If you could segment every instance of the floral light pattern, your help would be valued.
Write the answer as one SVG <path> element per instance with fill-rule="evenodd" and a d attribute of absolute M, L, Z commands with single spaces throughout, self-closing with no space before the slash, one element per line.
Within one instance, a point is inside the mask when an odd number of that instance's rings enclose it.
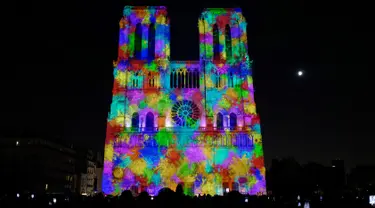
<path fill-rule="evenodd" d="M 113 98 L 108 118 L 105 146 L 105 158 L 103 176 L 103 191 L 107 194 L 119 195 L 123 190 L 130 189 L 136 192 L 147 191 L 151 194 L 156 194 L 162 187 L 168 187 L 174 190 L 178 184 L 182 182 L 185 194 L 222 194 L 227 188 L 249 194 L 266 194 L 265 170 L 259 117 L 256 112 L 251 64 L 247 49 L 246 22 L 240 9 L 205 9 L 198 21 L 200 57 L 199 61 L 170 61 L 169 19 L 165 7 L 139 7 L 125 6 L 120 25 L 118 59 L 114 63 L 114 73 Z M 214 34 L 213 27 L 218 28 Z"/>

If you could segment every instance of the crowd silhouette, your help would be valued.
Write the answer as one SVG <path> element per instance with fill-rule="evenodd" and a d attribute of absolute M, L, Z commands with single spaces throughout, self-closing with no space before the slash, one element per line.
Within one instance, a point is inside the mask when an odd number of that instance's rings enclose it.
<path fill-rule="evenodd" d="M 91 208 L 95 207 L 108 208 L 144 207 L 160 208 L 162 207 L 169 208 L 246 208 L 292 208 L 296 207 L 309 208 L 331 208 L 336 207 L 340 208 L 344 207 L 363 208 L 371 207 L 367 200 L 349 199 L 333 199 L 324 201 L 320 200 L 310 200 L 304 199 L 296 200 L 277 199 L 273 196 L 251 196 L 243 195 L 236 191 L 229 192 L 223 196 L 216 196 L 204 195 L 191 197 L 183 194 L 183 188 L 178 186 L 175 192 L 167 188 L 160 190 L 157 196 L 151 196 L 146 192 L 142 192 L 135 197 L 132 192 L 128 190 L 124 191 L 120 196 L 105 196 L 101 193 L 92 196 L 70 195 L 53 195 L 49 194 L 39 195 L 21 194 L 5 195 L 0 198 L 0 207 L 29 208 Z"/>

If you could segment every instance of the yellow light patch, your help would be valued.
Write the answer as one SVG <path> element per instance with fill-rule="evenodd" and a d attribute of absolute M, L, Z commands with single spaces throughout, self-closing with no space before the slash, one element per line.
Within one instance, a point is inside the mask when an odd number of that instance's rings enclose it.
<path fill-rule="evenodd" d="M 248 158 L 245 155 L 241 158 L 233 158 L 233 162 L 231 163 L 230 168 L 231 175 L 232 175 L 235 177 L 240 177 L 246 175 L 250 167 L 250 162 Z"/>
<path fill-rule="evenodd" d="M 245 106 L 245 113 L 248 114 L 255 114 L 256 112 L 255 104 L 245 104 L 244 108 Z"/>
<path fill-rule="evenodd" d="M 163 179 L 167 179 L 173 176 L 177 171 L 177 168 L 171 163 L 167 161 L 169 160 L 165 158 L 160 160 L 159 165 L 157 168 L 159 170 L 160 174 L 161 175 Z"/>
<path fill-rule="evenodd" d="M 216 194 L 215 189 L 215 184 L 211 182 L 207 182 L 203 184 L 202 187 L 202 192 L 206 194 L 211 194 L 209 195 L 214 196 Z"/>
<path fill-rule="evenodd" d="M 105 149 L 104 158 L 105 161 L 112 161 L 113 159 L 113 155 L 114 153 L 113 148 L 113 144 L 112 142 L 110 143 L 105 145 Z"/>
<path fill-rule="evenodd" d="M 142 175 L 147 166 L 146 160 L 145 162 L 143 159 L 136 159 L 135 161 L 131 162 L 130 166 L 129 167 L 132 172 L 137 175 Z"/>
<path fill-rule="evenodd" d="M 122 179 L 124 175 L 124 171 L 120 168 L 118 167 L 116 167 L 113 172 L 113 176 L 117 179 Z"/>

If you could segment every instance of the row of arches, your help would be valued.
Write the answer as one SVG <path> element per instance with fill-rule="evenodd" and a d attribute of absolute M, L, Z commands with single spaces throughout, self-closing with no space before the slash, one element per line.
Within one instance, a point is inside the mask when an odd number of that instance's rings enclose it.
<path fill-rule="evenodd" d="M 136 59 L 141 59 L 142 57 L 142 44 L 143 40 L 142 39 L 143 29 L 141 23 L 138 23 L 136 26 L 134 42 L 134 55 Z M 155 38 L 156 32 L 154 23 L 149 24 L 148 33 L 148 58 L 150 59 L 154 59 L 155 57 Z M 213 46 L 214 60 L 220 60 L 220 52 L 219 29 L 217 24 L 214 24 L 213 29 Z M 225 50 L 227 59 L 231 58 L 232 56 L 232 44 L 231 29 L 228 23 L 225 27 Z"/>
<path fill-rule="evenodd" d="M 199 79 L 199 72 L 185 71 L 187 72 L 172 72 L 170 75 L 170 88 L 200 88 Z M 131 84 L 130 87 L 134 89 L 140 89 L 144 87 L 149 88 L 153 88 L 158 86 L 158 76 L 156 76 L 150 72 L 148 74 L 146 78 L 146 82 L 144 82 L 144 78 L 141 72 L 135 72 L 132 76 Z M 232 72 L 230 72 L 226 79 L 224 75 L 216 74 L 214 75 L 213 80 L 214 86 L 217 88 L 222 88 L 227 84 L 228 87 L 236 87 L 236 82 Z"/>
<path fill-rule="evenodd" d="M 185 71 L 183 72 L 172 72 L 170 75 L 170 88 L 198 88 L 200 87 L 199 80 L 199 72 L 197 71 Z"/>
<path fill-rule="evenodd" d="M 218 25 L 216 24 L 214 24 L 213 29 L 213 54 L 214 60 L 220 60 L 220 42 Z M 231 58 L 232 56 L 232 44 L 231 29 L 229 25 L 227 24 L 225 27 L 225 50 L 227 59 Z"/>
<path fill-rule="evenodd" d="M 141 23 L 138 23 L 136 26 L 134 42 L 134 55 L 136 59 L 141 59 L 142 57 L 142 44 L 143 40 L 142 39 L 142 35 L 143 31 Z M 155 24 L 153 23 L 149 25 L 148 32 L 148 58 L 150 59 L 154 59 L 155 57 L 155 35 L 156 33 L 155 28 Z"/>
<path fill-rule="evenodd" d="M 154 115 L 152 112 L 148 112 L 146 115 L 146 117 L 145 128 L 151 130 L 154 128 Z M 234 113 L 230 113 L 229 116 L 229 121 L 228 126 L 230 129 L 231 130 L 235 130 L 237 127 L 237 115 Z M 134 129 L 139 129 L 140 125 L 139 113 L 133 113 L 131 121 L 131 127 Z M 219 130 L 223 130 L 224 128 L 224 118 L 223 114 L 219 112 L 217 115 L 216 120 L 216 128 Z"/>
<path fill-rule="evenodd" d="M 230 72 L 225 80 L 225 76 L 221 75 L 217 73 L 214 75 L 214 79 L 213 81 L 216 88 L 221 88 L 225 86 L 227 80 L 227 86 L 230 87 L 235 87 L 236 85 L 236 81 L 234 77 L 232 72 Z"/>
<path fill-rule="evenodd" d="M 193 139 L 191 136 L 187 136 L 187 134 L 179 133 L 175 134 L 177 138 L 187 138 L 190 140 L 179 140 L 165 141 L 164 145 L 167 146 L 174 145 L 188 147 L 206 146 L 217 147 L 250 147 L 254 145 L 253 138 L 248 135 L 243 133 L 239 134 L 234 133 L 232 134 L 228 134 L 222 131 L 221 133 L 212 137 L 211 136 L 207 137 L 203 137 L 197 136 Z M 124 147 L 157 147 L 158 145 L 155 138 L 156 134 L 149 133 L 151 134 L 147 134 L 147 140 L 143 134 L 136 134 L 130 135 L 131 140 L 125 144 L 121 141 L 117 140 L 115 144 Z"/>
<path fill-rule="evenodd" d="M 146 115 L 146 124 L 145 126 L 146 130 L 153 130 L 154 128 L 154 114 L 152 112 L 148 112 Z M 140 118 L 138 113 L 133 113 L 131 121 L 131 127 L 134 129 L 139 129 L 140 127 Z"/>
<path fill-rule="evenodd" d="M 246 194 L 247 193 L 247 189 L 244 182 L 241 183 L 237 182 L 224 182 L 221 184 L 221 188 L 218 189 L 219 192 L 217 194 L 223 195 L 221 194 L 227 193 L 231 191 L 238 191 L 242 194 Z M 151 187 L 141 185 L 137 184 L 139 185 L 134 185 L 130 186 L 130 191 L 135 194 L 139 194 L 139 193 L 147 191 L 150 194 L 155 195 L 157 194 L 154 186 L 149 186 Z M 180 185 L 182 191 L 183 190 L 188 191 L 188 195 L 196 195 L 201 193 L 197 190 L 200 185 L 198 185 L 192 182 L 188 183 L 179 183 L 177 187 L 177 190 Z M 134 175 L 134 181 L 136 181 L 136 177 Z"/>
<path fill-rule="evenodd" d="M 234 113 L 230 113 L 229 116 L 229 121 L 228 126 L 230 130 L 235 130 L 237 127 L 237 115 Z M 224 118 L 223 114 L 219 112 L 217 115 L 216 120 L 216 128 L 219 130 L 223 130 L 224 128 Z"/>
<path fill-rule="evenodd" d="M 130 87 L 134 89 L 142 89 L 143 87 L 152 88 L 157 87 L 158 85 L 158 76 L 156 76 L 150 72 L 149 71 L 146 78 L 146 82 L 144 82 L 144 77 L 141 72 L 134 72 L 136 73 L 132 74 L 131 83 Z"/>

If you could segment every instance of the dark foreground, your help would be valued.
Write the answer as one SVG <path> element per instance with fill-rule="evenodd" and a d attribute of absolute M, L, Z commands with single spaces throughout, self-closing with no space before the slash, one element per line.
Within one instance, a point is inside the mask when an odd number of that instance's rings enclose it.
<path fill-rule="evenodd" d="M 86 208 L 99 207 L 104 208 L 137 207 L 156 207 L 199 208 L 236 208 L 240 207 L 263 208 L 292 208 L 296 207 L 309 208 L 368 208 L 373 207 L 368 204 L 368 199 L 364 198 L 338 199 L 325 200 L 319 199 L 304 199 L 296 200 L 277 199 L 271 196 L 246 196 L 242 195 L 237 192 L 231 192 L 224 196 L 204 196 L 192 197 L 166 190 L 159 193 L 159 195 L 154 197 L 149 195 L 145 192 L 134 198 L 130 191 L 123 192 L 121 196 L 117 197 L 98 195 L 92 197 L 82 196 L 48 195 L 15 194 L 0 197 L 0 207 L 29 208 Z"/>

